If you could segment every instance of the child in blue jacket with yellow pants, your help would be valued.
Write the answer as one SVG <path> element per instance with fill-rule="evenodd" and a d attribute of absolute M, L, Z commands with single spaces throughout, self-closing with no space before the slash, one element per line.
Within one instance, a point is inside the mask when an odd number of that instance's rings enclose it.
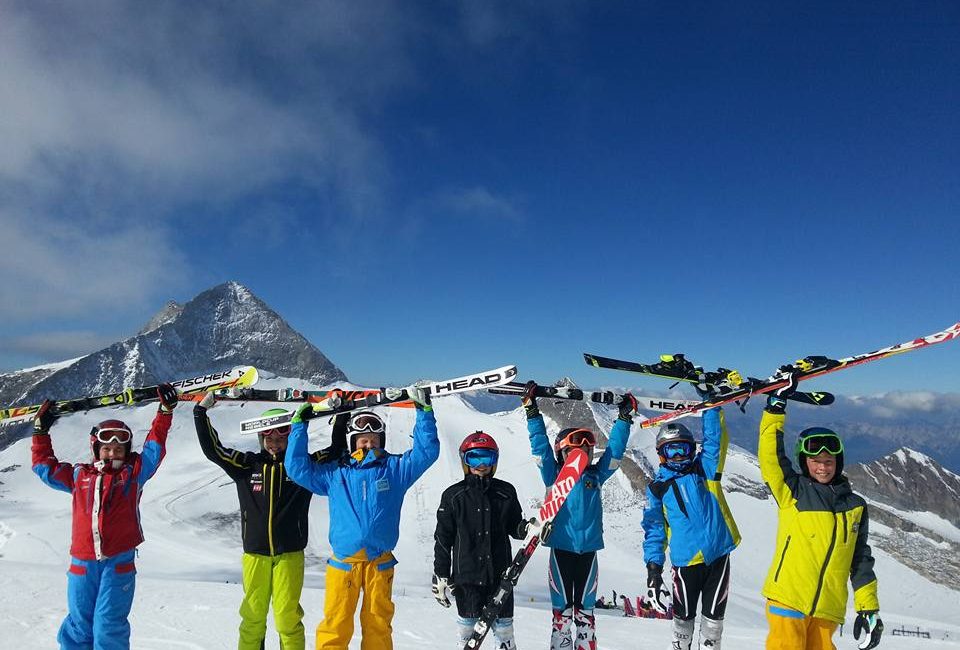
<path fill-rule="evenodd" d="M 317 650 L 346 650 L 353 635 L 355 610 L 362 590 L 363 594 L 360 615 L 363 650 L 392 650 L 392 620 L 394 613 L 392 590 L 394 567 L 397 562 L 392 553 L 398 541 L 401 508 L 406 491 L 439 458 L 439 444 L 435 417 L 427 394 L 422 390 L 408 389 L 416 405 L 416 421 L 413 433 L 413 447 L 400 456 L 385 452 L 386 431 L 383 420 L 373 412 L 358 412 L 351 417 L 347 430 L 348 448 L 338 462 L 315 462 L 307 453 L 307 420 L 314 415 L 311 405 L 305 404 L 295 415 L 285 458 L 286 472 L 295 482 L 317 494 L 328 496 L 330 517 L 329 541 L 334 552 L 327 565 L 324 616 L 316 631 Z"/>
<path fill-rule="evenodd" d="M 661 599 L 662 575 L 666 547 L 669 543 L 673 583 L 673 650 L 691 649 L 698 600 L 701 600 L 700 649 L 719 650 L 730 579 L 729 553 L 739 544 L 740 535 L 723 495 L 720 484 L 728 443 L 728 435 L 722 410 L 718 407 L 704 412 L 702 418 L 703 439 L 702 450 L 697 454 L 694 436 L 683 424 L 669 423 L 660 428 L 656 442 L 660 466 L 654 481 L 647 487 L 647 502 L 642 523 L 645 535 L 644 556 L 648 571 L 647 600 L 660 611 L 666 610 Z"/>

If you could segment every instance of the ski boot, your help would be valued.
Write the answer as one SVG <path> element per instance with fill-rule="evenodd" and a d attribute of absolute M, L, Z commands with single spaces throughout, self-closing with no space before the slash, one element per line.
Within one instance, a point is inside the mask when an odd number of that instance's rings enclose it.
<path fill-rule="evenodd" d="M 552 625 L 550 650 L 573 650 L 573 646 L 571 636 L 571 626 L 573 622 L 572 608 L 569 607 L 563 610 L 553 609 L 553 620 Z"/>
<path fill-rule="evenodd" d="M 575 650 L 596 650 L 595 627 L 595 617 L 592 610 L 575 610 L 574 620 L 577 630 L 577 637 Z"/>

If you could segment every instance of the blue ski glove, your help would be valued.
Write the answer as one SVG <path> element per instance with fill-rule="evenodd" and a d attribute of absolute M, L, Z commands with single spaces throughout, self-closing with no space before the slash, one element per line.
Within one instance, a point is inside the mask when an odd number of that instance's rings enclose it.
<path fill-rule="evenodd" d="M 526 383 L 524 392 L 521 398 L 521 402 L 528 420 L 538 417 L 540 414 L 536 399 L 537 382 L 531 380 Z"/>
<path fill-rule="evenodd" d="M 41 405 L 34 417 L 34 435 L 40 434 L 43 435 L 48 434 L 51 427 L 57 418 L 53 411 L 54 401 L 47 399 Z"/>
<path fill-rule="evenodd" d="M 780 367 L 778 374 L 781 379 L 786 381 L 785 385 L 771 392 L 768 396 L 766 410 L 771 413 L 778 414 L 783 414 L 785 411 L 787 400 L 797 389 L 801 368 L 795 365 L 785 365 Z"/>
<path fill-rule="evenodd" d="M 854 626 L 854 636 L 855 640 L 859 640 L 862 631 L 865 633 L 864 640 L 859 643 L 858 648 L 861 650 L 868 650 L 878 646 L 884 629 L 883 623 L 876 610 L 862 611 L 857 613 Z"/>
<path fill-rule="evenodd" d="M 629 392 L 623 395 L 623 398 L 619 405 L 618 410 L 619 410 L 618 419 L 624 421 L 629 424 L 633 424 L 633 415 L 637 414 L 638 406 L 638 400 Z"/>

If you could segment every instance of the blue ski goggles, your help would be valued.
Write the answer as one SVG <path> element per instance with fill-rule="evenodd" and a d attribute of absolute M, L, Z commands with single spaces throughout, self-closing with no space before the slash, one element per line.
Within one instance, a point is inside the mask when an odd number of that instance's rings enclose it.
<path fill-rule="evenodd" d="M 498 458 L 498 452 L 490 449 L 471 449 L 464 453 L 463 458 L 464 464 L 471 468 L 491 467 L 497 464 Z"/>
<path fill-rule="evenodd" d="M 662 446 L 659 451 L 662 456 L 668 460 L 675 460 L 688 458 L 693 455 L 693 446 L 688 442 L 682 441 L 668 443 Z"/>

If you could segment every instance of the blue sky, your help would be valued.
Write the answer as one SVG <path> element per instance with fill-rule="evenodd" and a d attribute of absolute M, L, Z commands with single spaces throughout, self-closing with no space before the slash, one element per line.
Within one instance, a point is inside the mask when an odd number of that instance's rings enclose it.
<path fill-rule="evenodd" d="M 681 350 L 704 366 L 733 366 L 758 377 L 806 353 L 844 356 L 911 339 L 960 321 L 960 119 L 960 8 L 953 2 L 855 4 L 615 2 L 400 2 L 154 3 L 97 2 L 74 6 L 1 0 L 0 5 L 0 216 L 7 242 L 0 264 L 0 370 L 77 356 L 134 333 L 168 298 L 183 301 L 217 283 L 236 279 L 252 289 L 361 384 L 391 384 L 516 362 L 524 375 L 545 381 L 569 374 L 585 386 L 629 381 L 582 365 L 582 351 L 642 360 Z M 960 342 L 834 375 L 818 387 L 848 393 L 912 390 L 960 391 Z"/>

